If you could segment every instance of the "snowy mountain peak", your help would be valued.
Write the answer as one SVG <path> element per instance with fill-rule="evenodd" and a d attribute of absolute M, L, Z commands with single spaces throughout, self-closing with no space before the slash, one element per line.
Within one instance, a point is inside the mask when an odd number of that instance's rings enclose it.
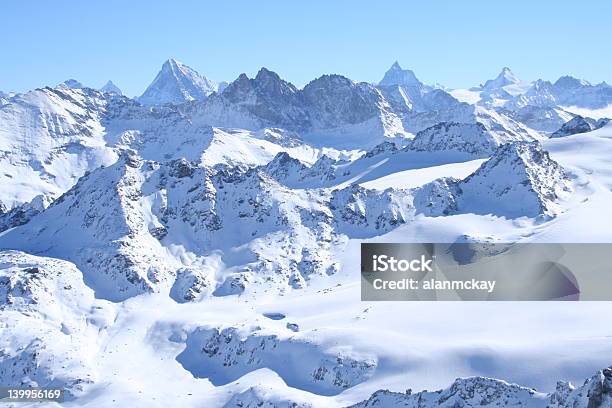
<path fill-rule="evenodd" d="M 554 87 L 559 89 L 566 90 L 571 90 L 576 89 L 590 85 L 590 83 L 584 80 L 578 79 L 571 76 L 566 75 L 561 77 L 554 83 Z"/>
<path fill-rule="evenodd" d="M 271 79 L 274 80 L 280 80 L 280 76 L 276 73 L 264 67 L 261 67 L 256 76 L 256 79 L 259 80 Z"/>
<path fill-rule="evenodd" d="M 84 88 L 84 85 L 80 82 L 76 80 L 71 78 L 72 79 L 69 79 L 60 84 L 61 85 L 65 86 L 72 89 L 80 89 Z"/>
<path fill-rule="evenodd" d="M 415 207 L 424 214 L 436 216 L 458 213 L 492 214 L 509 218 L 548 216 L 553 217 L 561 211 L 557 201 L 566 197 L 571 188 L 569 179 L 562 167 L 549 156 L 537 142 L 514 142 L 501 145 L 490 158 L 468 177 L 460 181 L 450 178 L 441 178 L 425 185 L 417 193 L 415 200 Z"/>
<path fill-rule="evenodd" d="M 493 153 L 500 142 L 494 133 L 487 130 L 483 124 L 479 123 L 470 123 L 440 122 L 440 123 L 417 133 L 408 149 L 420 151 L 451 151 L 468 153 L 477 156 L 486 157 Z"/>
<path fill-rule="evenodd" d="M 258 72 L 255 79 L 259 86 L 271 92 L 276 92 L 293 94 L 298 92 L 297 88 L 289 82 L 282 79 L 277 73 L 262 67 Z"/>
<path fill-rule="evenodd" d="M 495 79 L 489 80 L 484 84 L 483 89 L 490 90 L 504 88 L 502 87 L 515 84 L 519 84 L 521 82 L 512 71 L 508 67 L 504 67 Z"/>
<path fill-rule="evenodd" d="M 603 118 L 597 121 L 591 118 L 576 115 L 576 116 L 564 124 L 563 123 L 562 127 L 551 135 L 551 138 L 554 138 L 568 136 L 576 134 L 589 132 L 600 128 L 606 125 L 611 119 Z"/>
<path fill-rule="evenodd" d="M 446 407 L 508 407 L 513 406 L 559 408 L 607 408 L 612 407 L 612 370 L 607 368 L 586 380 L 584 384 L 577 388 L 566 382 L 558 382 L 555 392 L 548 394 L 538 392 L 533 389 L 499 380 L 482 377 L 461 378 L 456 380 L 451 386 L 445 389 L 431 392 L 425 391 L 414 393 L 409 390 L 404 393 L 393 392 L 386 390 L 380 390 L 376 392 L 367 400 L 353 406 L 352 408 L 371 408 L 378 407 L 382 408 L 417 407 L 423 408 Z"/>
<path fill-rule="evenodd" d="M 258 72 L 255 78 L 251 79 L 245 74 L 240 74 L 237 79 L 226 87 L 223 94 L 233 102 L 246 102 L 250 98 L 254 98 L 258 97 L 262 98 L 274 98 L 297 93 L 298 91 L 294 85 L 284 80 L 276 73 L 264 67 L 262 67 Z"/>
<path fill-rule="evenodd" d="M 570 189 L 569 180 L 563 168 L 549 156 L 548 152 L 544 151 L 538 142 L 515 142 L 505 144 L 499 147 L 493 156 L 471 175 L 459 184 L 465 199 L 477 208 L 477 203 L 488 206 L 490 213 L 492 208 L 500 214 L 511 216 L 536 216 L 541 214 L 554 215 L 557 209 L 556 201 Z"/>
<path fill-rule="evenodd" d="M 506 80 L 510 83 L 516 83 L 521 82 L 511 70 L 510 68 L 506 67 L 504 67 L 498 76 L 497 79 L 501 79 L 502 78 Z"/>
<path fill-rule="evenodd" d="M 380 86 L 397 85 L 412 87 L 420 87 L 423 85 L 417 78 L 412 70 L 406 69 L 402 69 L 397 60 L 389 69 L 385 74 L 383 78 L 379 83 Z"/>
<path fill-rule="evenodd" d="M 174 103 L 176 104 L 196 100 L 204 100 L 213 92 L 217 91 L 217 84 L 186 65 L 174 59 L 168 59 L 162 66 L 160 71 L 152 82 L 139 99 L 140 102 L 146 105 L 152 105 L 168 103 Z"/>
<path fill-rule="evenodd" d="M 114 93 L 119 95 L 123 95 L 121 89 L 117 86 L 110 80 L 108 80 L 106 84 L 98 90 L 102 91 L 100 92 L 110 93 Z"/>

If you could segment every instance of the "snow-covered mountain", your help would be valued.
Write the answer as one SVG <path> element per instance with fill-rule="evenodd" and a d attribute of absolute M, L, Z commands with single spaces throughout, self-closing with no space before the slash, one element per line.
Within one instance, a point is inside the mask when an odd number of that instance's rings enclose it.
<path fill-rule="evenodd" d="M 361 302 L 359 294 L 359 247 L 362 242 L 567 242 L 610 242 L 612 226 L 605 215 L 612 203 L 609 159 L 612 154 L 612 124 L 589 115 L 607 102 L 607 87 L 565 77 L 557 81 L 520 82 L 508 69 L 482 87 L 458 92 L 422 84 L 412 72 L 394 64 L 377 86 L 336 75 L 322 75 L 300 89 L 267 68 L 218 87 L 181 63 L 169 60 L 141 99 L 127 98 L 110 84 L 99 91 L 73 81 L 20 94 L 0 95 L 0 339 L 0 384 L 65 387 L 69 406 L 112 406 L 259 407 L 396 407 L 517 406 L 559 408 L 590 408 L 610 404 L 610 369 L 591 374 L 610 363 L 608 305 L 596 303 L 531 305 L 463 303 Z M 554 382 L 558 379 L 581 379 L 591 376 L 581 388 Z M 436 389 L 450 385 L 438 392 L 401 393 L 375 390 Z M 545 390 L 540 392 L 492 378 L 499 378 Z M 569 105 L 575 101 L 588 112 L 580 115 Z M 559 315 L 572 331 L 559 330 Z"/>
<path fill-rule="evenodd" d="M 100 91 L 103 92 L 115 93 L 119 95 L 123 95 L 121 89 L 117 86 L 110 80 L 104 85 L 104 86 L 100 88 Z"/>
<path fill-rule="evenodd" d="M 177 104 L 189 101 L 206 99 L 212 93 L 217 91 L 218 87 L 216 83 L 201 75 L 193 69 L 174 59 L 168 59 L 162 66 L 160 71 L 152 82 L 138 99 L 142 103 L 146 105 L 158 105 L 168 103 L 172 103 Z"/>
<path fill-rule="evenodd" d="M 8 210 L 41 194 L 51 197 L 56 197 L 67 190 L 88 170 L 110 164 L 116 160 L 116 155 L 105 141 L 105 130 L 101 122 L 109 100 L 113 96 L 89 89 L 75 89 L 63 86 L 55 88 L 42 88 L 12 97 L 9 102 L 0 108 L 0 149 L 2 153 L 0 164 L 0 182 L 3 187 L 0 191 L 0 200 Z"/>
<path fill-rule="evenodd" d="M 564 124 L 555 132 L 550 137 L 560 137 L 567 136 L 579 133 L 584 133 L 601 128 L 610 122 L 610 119 L 605 118 L 603 119 L 595 120 L 591 118 L 587 118 L 577 115 L 575 117 Z"/>
<path fill-rule="evenodd" d="M 438 124 L 419 132 L 411 142 L 408 148 L 420 151 L 457 151 L 469 153 L 479 157 L 489 157 L 494 151 L 502 142 L 498 139 L 496 135 L 488 131 L 482 123 L 468 123 L 442 122 Z"/>
<path fill-rule="evenodd" d="M 510 218 L 525 216 L 536 217 L 540 215 L 553 216 L 560 211 L 559 200 L 567 198 L 571 189 L 569 179 L 564 169 L 545 152 L 537 142 L 516 142 L 502 145 L 498 148 L 489 160 L 484 163 L 472 174 L 463 180 L 438 179 L 422 188 L 415 199 L 415 206 L 422 209 L 426 214 L 434 216 L 465 212 L 481 214 L 493 214 Z"/>
<path fill-rule="evenodd" d="M 558 79 L 553 85 L 555 90 L 558 104 L 566 106 L 575 106 L 593 109 L 604 108 L 612 104 L 612 87 L 604 82 L 594 85 L 592 85 L 586 81 L 577 79 L 569 76 L 565 76 Z"/>
<path fill-rule="evenodd" d="M 73 89 L 81 89 L 86 87 L 82 84 L 82 83 L 75 79 L 69 79 L 60 84 L 60 86 L 62 86 L 67 87 Z"/>
<path fill-rule="evenodd" d="M 385 86 L 396 85 L 408 87 L 421 88 L 424 86 L 422 82 L 418 80 L 416 76 L 412 70 L 402 68 L 397 61 L 396 61 L 385 74 L 383 78 L 379 83 L 380 86 Z"/>
<path fill-rule="evenodd" d="M 508 67 L 504 67 L 497 77 L 493 79 L 486 81 L 482 87 L 483 90 L 487 91 L 491 91 L 503 89 L 508 92 L 508 88 L 514 85 L 517 85 L 521 83 L 519 79 Z"/>
<path fill-rule="evenodd" d="M 255 78 L 250 79 L 243 73 L 219 94 L 215 94 L 202 103 L 183 107 L 184 111 L 198 121 L 214 126 L 235 127 L 253 130 L 269 127 L 276 127 L 299 132 L 304 135 L 304 139 L 314 145 L 327 145 L 353 149 L 361 147 L 371 147 L 386 137 L 406 137 L 405 132 L 400 119 L 378 89 L 368 83 L 358 83 L 339 75 L 325 75 L 312 81 L 301 90 L 283 80 L 274 72 L 262 67 Z"/>
<path fill-rule="evenodd" d="M 396 61 L 377 85 L 393 109 L 401 115 L 405 115 L 410 112 L 427 112 L 454 109 L 460 102 L 443 89 L 427 86 L 417 79 L 412 70 L 403 70 Z"/>
<path fill-rule="evenodd" d="M 539 80 L 534 82 L 528 90 L 524 94 L 516 96 L 510 103 L 511 107 L 537 106 L 542 107 L 560 107 L 567 108 L 574 107 L 593 110 L 598 109 L 605 108 L 612 104 L 612 87 L 604 82 L 596 85 L 593 85 L 586 81 L 569 76 L 562 76 L 556 82 L 552 83 L 548 81 Z"/>
<path fill-rule="evenodd" d="M 304 100 L 299 90 L 289 82 L 283 80 L 275 73 L 263 67 L 253 79 L 249 79 L 246 75 L 242 74 L 225 88 L 221 94 L 213 96 L 204 106 L 202 113 L 211 123 L 242 127 L 245 120 L 250 120 L 255 123 L 254 127 L 278 127 L 293 130 L 305 130 L 309 125 L 309 117 Z M 235 111 L 236 121 L 232 123 L 231 110 Z"/>
<path fill-rule="evenodd" d="M 284 153 L 262 168 L 245 169 L 220 166 L 210 169 L 182 159 L 162 164 L 142 160 L 134 153 L 128 150 L 111 166 L 93 171 L 80 179 L 74 187 L 54 202 L 47 210 L 33 216 L 29 223 L 17 227 L 0 237 L 0 247 L 17 248 L 37 253 L 43 248 L 47 254 L 74 262 L 84 272 L 87 283 L 95 289 L 98 297 L 119 300 L 142 293 L 162 290 L 170 286 L 180 267 L 201 267 L 208 262 L 205 258 L 210 251 L 241 245 L 254 261 L 232 265 L 222 257 L 216 260 L 227 268 L 224 278 L 214 268 L 208 271 L 218 293 L 223 293 L 232 282 L 266 282 L 267 286 L 302 287 L 311 276 L 333 274 L 337 267 L 329 250 L 340 238 L 335 230 L 361 236 L 381 233 L 407 221 L 405 214 L 410 208 L 410 198 L 405 192 L 390 190 L 382 193 L 356 187 L 332 191 L 310 190 L 291 190 L 279 184 L 267 174 L 282 180 L 303 169 Z M 171 249 L 176 245 L 184 246 L 192 259 L 187 263 Z M 271 242 L 284 236 L 293 243 L 271 250 Z M 72 238 L 59 241 L 52 239 L 58 234 Z M 310 181 L 319 182 L 314 175 L 304 174 Z"/>
<path fill-rule="evenodd" d="M 433 408 L 468 407 L 508 407 L 519 406 L 529 408 L 589 408 L 593 407 L 604 408 L 612 407 L 612 368 L 605 368 L 586 380 L 580 387 L 576 387 L 569 383 L 559 381 L 555 391 L 547 394 L 525 387 L 499 380 L 480 377 L 458 379 L 449 387 L 442 390 L 430 392 L 426 391 L 413 393 L 409 390 L 404 393 L 391 392 L 386 390 L 377 391 L 368 400 L 352 406 L 352 408 L 386 408 L 409 407 Z"/>
<path fill-rule="evenodd" d="M 11 251 L 0 253 L 0 320 L 4 332 L 0 339 L 0 377 L 4 383 L 22 387 L 58 387 L 66 390 L 68 397 L 97 380 L 95 356 L 98 347 L 97 338 L 99 331 L 112 322 L 112 309 L 105 304 L 94 299 L 93 291 L 83 283 L 82 273 L 71 263 L 57 259 L 33 256 L 22 252 Z"/>

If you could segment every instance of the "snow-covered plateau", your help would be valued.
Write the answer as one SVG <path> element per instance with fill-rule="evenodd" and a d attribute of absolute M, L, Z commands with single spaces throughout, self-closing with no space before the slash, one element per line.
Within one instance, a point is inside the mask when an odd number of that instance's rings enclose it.
<path fill-rule="evenodd" d="M 17 406 L 108 407 L 444 407 L 612 408 L 612 317 L 607 302 L 363 302 L 360 297 L 360 244 L 364 242 L 612 242 L 612 124 L 603 114 L 612 104 L 612 87 L 566 76 L 554 81 L 524 82 L 506 68 L 495 78 L 471 89 L 454 90 L 423 84 L 414 73 L 395 63 L 376 86 L 337 75 L 323 75 L 300 89 L 264 67 L 252 79 L 243 74 L 229 84 L 217 83 L 171 58 L 140 98 L 128 98 L 111 80 L 98 91 L 74 80 L 20 94 L 0 93 L 0 386 L 64 388 L 65 402 L 13 403 Z"/>

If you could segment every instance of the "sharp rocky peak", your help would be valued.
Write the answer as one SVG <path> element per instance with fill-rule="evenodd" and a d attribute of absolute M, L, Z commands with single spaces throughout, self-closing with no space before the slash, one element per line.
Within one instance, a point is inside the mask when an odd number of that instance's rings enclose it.
<path fill-rule="evenodd" d="M 140 102 L 146 105 L 155 105 L 169 103 L 175 104 L 195 100 L 204 100 L 213 92 L 217 90 L 217 84 L 186 65 L 172 58 L 164 62 L 160 71 L 152 82 L 139 99 Z"/>
<path fill-rule="evenodd" d="M 407 69 L 403 69 L 397 61 L 396 61 L 385 74 L 383 78 L 379 83 L 380 86 L 386 86 L 395 85 L 413 87 L 421 87 L 424 85 L 418 79 L 412 70 Z"/>
<path fill-rule="evenodd" d="M 122 96 L 122 92 L 120 88 L 110 80 L 108 80 L 104 86 L 99 89 L 102 92 L 110 93 L 114 93 Z"/>
<path fill-rule="evenodd" d="M 484 84 L 483 89 L 488 90 L 494 90 L 502 88 L 508 85 L 517 84 L 521 82 L 519 78 L 507 67 L 504 67 L 495 79 L 489 80 Z"/>

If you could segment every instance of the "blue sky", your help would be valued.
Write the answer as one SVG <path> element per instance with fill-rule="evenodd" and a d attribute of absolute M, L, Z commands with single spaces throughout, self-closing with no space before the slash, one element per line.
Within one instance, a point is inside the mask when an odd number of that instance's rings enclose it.
<path fill-rule="evenodd" d="M 503 1 L 331 1 L 163 1 L 59 1 L 3 0 L 0 9 L 3 37 L 0 48 L 0 91 L 22 91 L 45 85 L 54 85 L 68 78 L 75 78 L 89 86 L 100 87 L 110 78 L 130 96 L 140 94 L 153 79 L 164 60 L 174 57 L 214 80 L 234 80 L 242 71 L 252 76 L 263 65 L 299 86 L 324 73 L 338 73 L 360 81 L 378 81 L 395 59 L 404 67 L 413 69 L 420 79 L 428 83 L 438 82 L 450 87 L 470 87 L 495 76 L 503 66 L 509 66 L 519 77 L 529 80 L 540 78 L 555 79 L 566 73 L 595 82 L 612 82 L 612 2 L 606 0 L 578 2 L 523 0 Z"/>

